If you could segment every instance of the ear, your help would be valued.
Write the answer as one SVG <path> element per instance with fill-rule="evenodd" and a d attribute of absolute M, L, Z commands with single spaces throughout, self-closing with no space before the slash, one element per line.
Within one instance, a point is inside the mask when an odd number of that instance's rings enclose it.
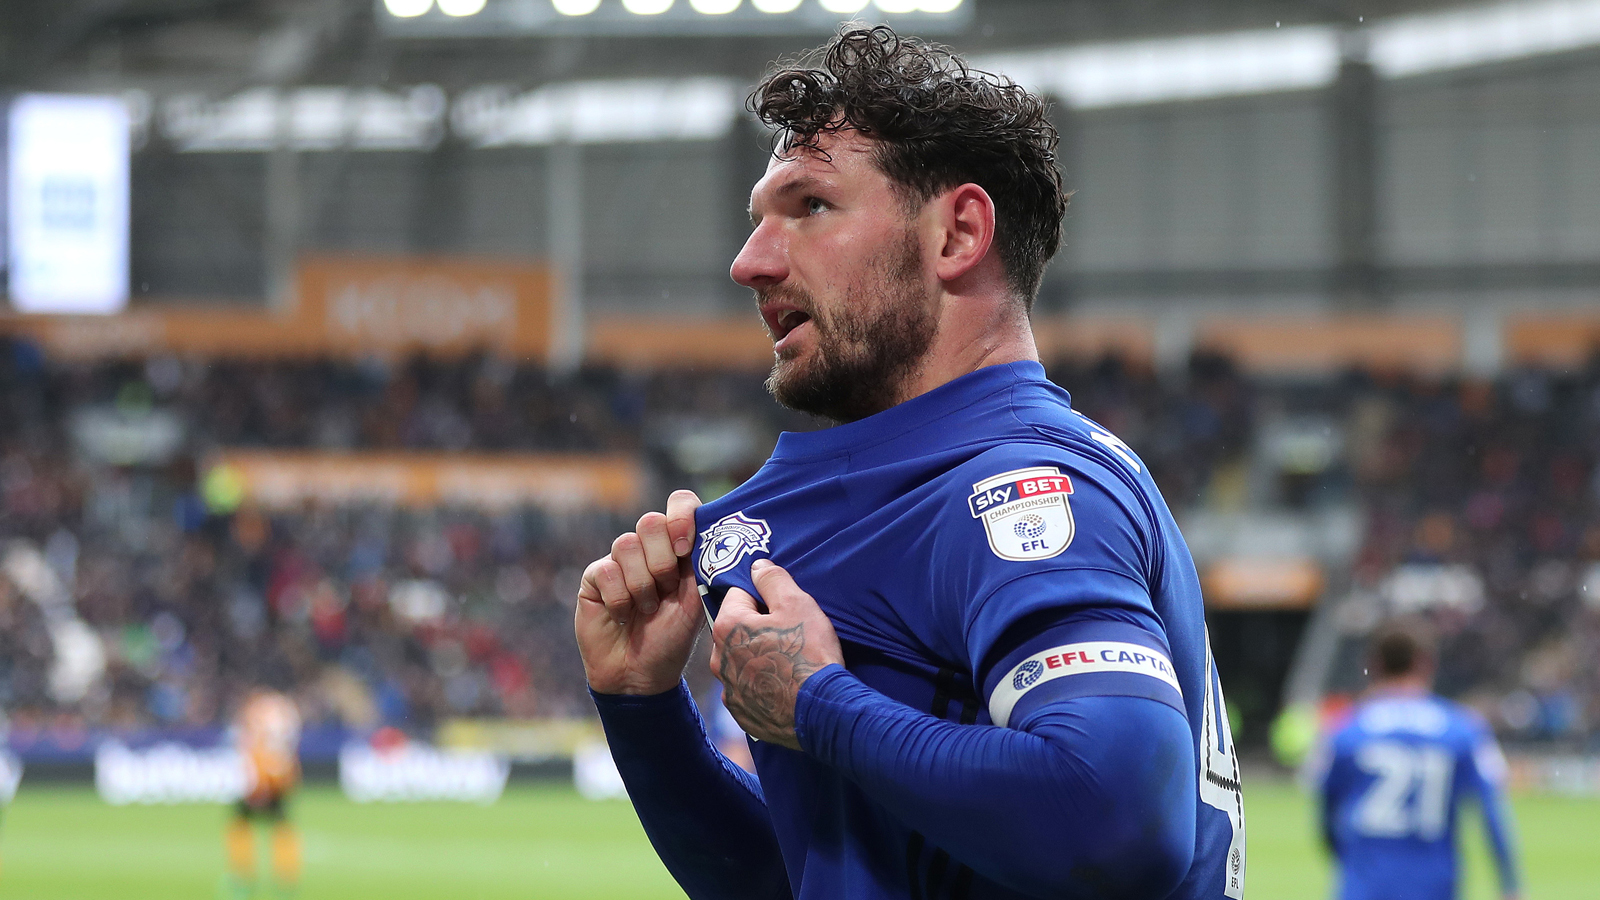
<path fill-rule="evenodd" d="M 966 183 L 950 190 L 934 201 L 936 220 L 941 239 L 935 263 L 936 276 L 946 282 L 959 279 L 978 266 L 988 255 L 995 237 L 995 209 L 993 201 L 983 188 L 973 183 Z"/>

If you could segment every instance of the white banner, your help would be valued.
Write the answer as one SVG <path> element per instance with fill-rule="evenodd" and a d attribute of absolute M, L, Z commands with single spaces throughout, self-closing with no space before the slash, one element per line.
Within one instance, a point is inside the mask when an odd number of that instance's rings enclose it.
<path fill-rule="evenodd" d="M 499 798 L 509 777 L 510 765 L 505 759 L 481 752 L 448 752 L 414 744 L 379 751 L 363 743 L 351 743 L 341 750 L 339 761 L 340 784 L 347 797 L 358 803 L 379 801 L 396 802 L 450 800 L 489 804 Z"/>
<path fill-rule="evenodd" d="M 197 749 L 173 743 L 160 744 L 145 750 L 132 750 L 119 743 L 107 741 L 98 748 L 95 758 L 95 781 L 100 797 L 110 804 L 228 803 L 239 799 L 246 790 L 246 771 L 239 753 L 232 748 Z"/>

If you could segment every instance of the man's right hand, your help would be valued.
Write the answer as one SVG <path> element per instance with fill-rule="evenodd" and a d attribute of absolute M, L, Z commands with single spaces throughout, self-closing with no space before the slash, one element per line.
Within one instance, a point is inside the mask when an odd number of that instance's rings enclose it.
<path fill-rule="evenodd" d="M 639 520 L 636 532 L 625 533 L 615 540 L 610 554 L 587 566 L 579 586 L 574 628 L 589 684 L 599 694 L 650 695 L 664 692 L 678 685 L 698 634 L 707 621 L 691 567 L 695 528 L 694 514 L 701 501 L 692 491 L 678 490 L 669 497 L 666 513 L 649 512 Z"/>

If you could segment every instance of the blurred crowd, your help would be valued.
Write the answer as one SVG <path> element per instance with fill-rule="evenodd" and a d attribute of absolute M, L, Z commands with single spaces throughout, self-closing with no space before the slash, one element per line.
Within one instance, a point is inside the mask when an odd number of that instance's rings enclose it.
<path fill-rule="evenodd" d="M 207 458 L 219 447 L 629 452 L 647 461 L 655 495 L 685 484 L 714 497 L 758 467 L 779 431 L 815 425 L 772 404 L 757 373 L 585 370 L 566 376 L 484 355 L 456 361 L 251 363 L 168 359 L 88 363 L 48 360 L 26 342 L 0 346 L 0 572 L 0 702 L 14 729 L 60 725 L 119 729 L 217 724 L 253 684 L 291 690 L 311 720 L 363 729 L 389 723 L 421 734 L 450 716 L 581 716 L 589 708 L 569 626 L 578 574 L 632 519 L 604 512 L 416 510 L 312 504 L 292 511 L 212 504 L 205 491 Z M 1175 509 L 1357 507 L 1366 529 L 1349 570 L 1350 609 L 1429 614 L 1447 634 L 1443 689 L 1478 702 L 1511 735 L 1566 740 L 1600 735 L 1600 534 L 1600 369 L 1562 374 L 1522 370 L 1492 382 L 1353 373 L 1298 383 L 1248 378 L 1224 359 L 1198 355 L 1184 373 L 1157 374 L 1119 359 L 1055 362 L 1047 368 L 1085 411 L 1139 451 Z"/>

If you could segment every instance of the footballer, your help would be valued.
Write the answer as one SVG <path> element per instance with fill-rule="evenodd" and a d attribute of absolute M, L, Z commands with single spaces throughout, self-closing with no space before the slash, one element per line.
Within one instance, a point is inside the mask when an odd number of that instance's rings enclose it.
<path fill-rule="evenodd" d="M 269 829 L 272 889 L 279 895 L 290 895 L 298 888 L 301 866 L 300 838 L 287 814 L 287 802 L 300 780 L 298 749 L 302 719 L 293 701 L 278 691 L 262 690 L 252 692 L 240 709 L 236 721 L 236 742 L 246 770 L 246 790 L 227 826 L 225 840 L 228 859 L 228 893 L 240 897 L 252 895 L 257 887 L 256 846 L 253 822 L 261 822 Z"/>
<path fill-rule="evenodd" d="M 1046 265 L 1058 247 L 1067 198 L 1054 159 L 1058 139 L 1042 101 L 1005 79 L 972 69 L 951 52 L 877 28 L 846 30 L 809 59 L 774 71 L 751 96 L 752 111 L 777 134 L 773 157 L 749 199 L 753 232 L 732 265 L 733 280 L 750 289 L 775 345 L 769 389 L 780 403 L 835 423 L 830 429 L 782 435 L 768 464 L 739 488 L 707 505 L 680 490 L 584 571 L 574 622 L 591 690 L 638 816 L 664 862 L 691 898 L 1152 898 L 1235 900 L 1243 895 L 1245 837 L 1239 774 L 1191 556 L 1145 465 L 1125 443 L 1072 409 L 1070 395 L 1044 378 L 1028 317 Z M 710 744 L 681 677 L 705 615 L 713 616 L 711 664 L 729 710 L 748 735 L 757 775 L 747 775 Z"/>
<path fill-rule="evenodd" d="M 1502 900 L 1519 897 L 1519 881 L 1513 851 L 1509 811 L 1504 797 L 1505 759 L 1487 726 L 1475 713 L 1431 694 L 1436 654 L 1433 636 L 1422 622 L 1402 621 L 1388 624 L 1374 634 L 1368 664 L 1374 681 L 1350 718 L 1319 754 L 1322 835 L 1340 864 L 1339 900 L 1457 900 L 1459 863 L 1456 826 L 1461 805 L 1477 801 L 1498 870 Z"/>

